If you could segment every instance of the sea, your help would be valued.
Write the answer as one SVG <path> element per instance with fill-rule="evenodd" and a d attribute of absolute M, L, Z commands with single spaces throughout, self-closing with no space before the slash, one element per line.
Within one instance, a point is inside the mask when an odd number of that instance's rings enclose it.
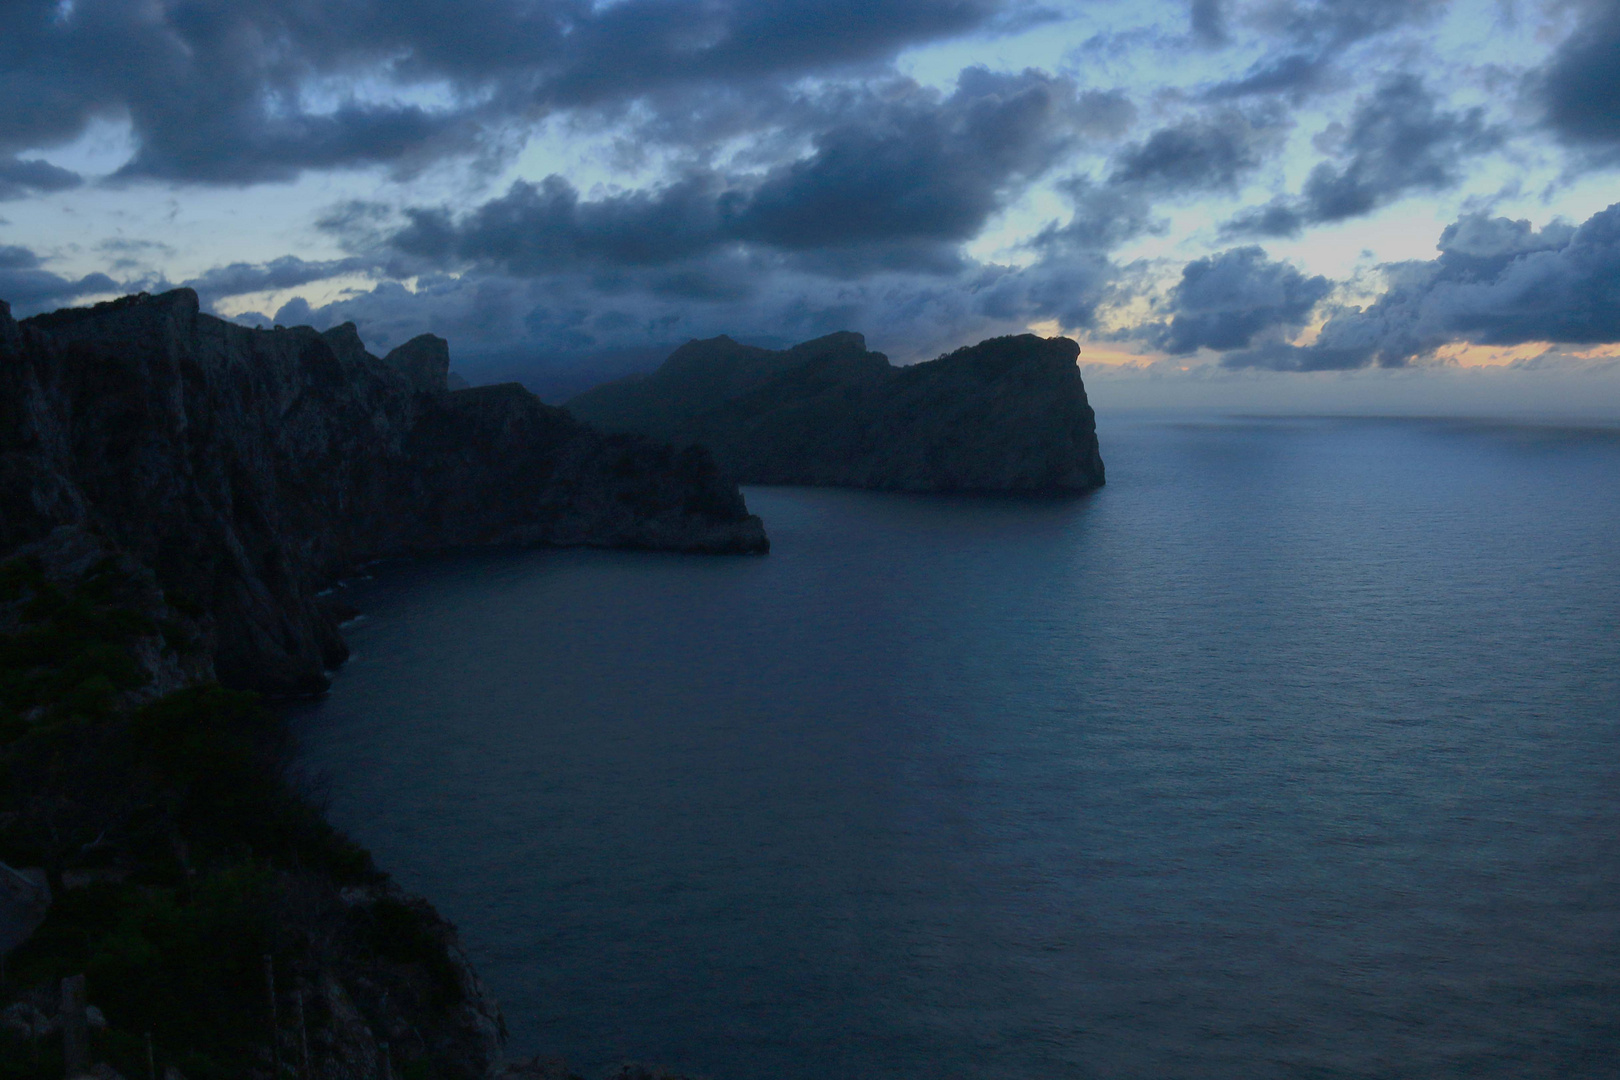
<path fill-rule="evenodd" d="M 773 541 L 770 555 L 725 557 L 607 550 L 519 550 L 380 564 L 342 590 L 365 614 L 345 631 L 354 651 L 326 698 L 294 715 L 304 771 L 321 779 L 333 819 L 458 925 L 467 952 L 504 1009 L 512 1056 L 560 1057 L 589 1079 L 633 1061 L 711 1080 L 877 1078 L 1571 1078 L 1620 1076 L 1620 428 L 1479 420 L 1130 413 L 1099 420 L 1109 485 L 1083 498 L 935 496 L 804 488 L 745 488 Z"/>

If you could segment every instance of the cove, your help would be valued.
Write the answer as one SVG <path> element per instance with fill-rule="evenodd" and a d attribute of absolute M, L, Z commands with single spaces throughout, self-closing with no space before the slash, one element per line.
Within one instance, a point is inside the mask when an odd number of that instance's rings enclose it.
<path fill-rule="evenodd" d="M 1620 488 L 1620 441 L 1612 432 L 1485 422 L 1188 416 L 1117 417 L 1101 425 L 1110 486 L 1078 500 L 909 496 L 808 488 L 748 488 L 774 545 L 766 558 L 539 549 L 382 565 L 345 591 L 366 615 L 346 632 L 354 653 L 327 698 L 296 714 L 306 769 L 328 777 L 332 819 L 460 926 L 473 960 L 504 1005 L 514 1052 L 559 1053 L 588 1076 L 633 1059 L 713 1077 L 1088 1076 L 1560 1076 L 1590 1074 L 1620 1054 L 1620 555 L 1611 494 Z"/>

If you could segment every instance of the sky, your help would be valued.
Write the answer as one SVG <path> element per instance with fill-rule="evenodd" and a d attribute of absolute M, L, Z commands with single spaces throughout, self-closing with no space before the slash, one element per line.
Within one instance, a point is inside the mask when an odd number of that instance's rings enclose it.
<path fill-rule="evenodd" d="M 902 364 L 1006 332 L 1072 335 L 1098 405 L 1620 414 L 1620 0 L 862 0 L 0 0 L 0 264 L 0 295 L 19 316 L 132 292 L 191 286 L 209 311 L 250 325 L 355 323 L 375 353 L 427 331 L 450 339 L 454 366 L 474 382 L 518 378 L 552 401 L 655 362 L 683 340 L 721 335 L 775 347 L 848 328 Z"/>

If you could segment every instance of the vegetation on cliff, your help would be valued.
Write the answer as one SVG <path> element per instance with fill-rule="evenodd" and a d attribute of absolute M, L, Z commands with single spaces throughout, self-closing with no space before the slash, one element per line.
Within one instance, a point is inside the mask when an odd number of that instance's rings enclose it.
<path fill-rule="evenodd" d="M 181 664 L 197 645 L 192 624 L 132 561 L 109 553 L 68 566 L 28 553 L 0 563 L 0 862 L 45 868 L 54 900 L 41 927 L 7 959 L 0 995 L 0 1079 L 60 1078 L 64 1067 L 59 1010 L 61 979 L 82 973 L 99 1019 L 90 1034 L 93 1059 L 132 1079 L 174 1067 L 187 1078 L 271 1076 L 278 1057 L 298 1076 L 341 1078 L 378 1076 L 385 1055 L 403 1077 L 483 1077 L 499 1055 L 500 1017 L 458 952 L 454 931 L 426 903 L 398 891 L 360 848 L 334 830 L 288 773 L 291 749 L 284 721 L 249 694 L 204 682 L 155 696 L 160 668 Z"/>
<path fill-rule="evenodd" d="M 485 1077 L 501 1066 L 502 1020 L 442 918 L 380 873 L 366 852 L 334 830 L 295 774 L 287 724 L 257 696 L 318 692 L 346 651 L 321 586 L 370 558 L 490 544 L 584 544 L 717 552 L 765 550 L 764 530 L 705 452 L 594 431 L 516 386 L 450 390 L 446 343 L 424 334 L 380 359 L 366 352 L 354 328 L 249 330 L 200 313 L 194 292 L 179 290 L 14 321 L 0 301 L 0 950 L 0 1029 L 0 1080 L 51 1078 L 94 1063 L 98 1076 L 334 1080 Z M 566 1076 L 559 1065 L 509 1066 L 507 1076 Z M 37 884 L 11 867 L 42 871 L 51 902 Z"/>

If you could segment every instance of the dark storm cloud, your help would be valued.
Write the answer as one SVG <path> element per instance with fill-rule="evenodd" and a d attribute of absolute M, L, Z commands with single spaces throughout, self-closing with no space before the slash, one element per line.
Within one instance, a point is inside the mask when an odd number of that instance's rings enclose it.
<path fill-rule="evenodd" d="M 1258 334 L 1279 329 L 1297 330 L 1304 325 L 1315 306 L 1331 291 L 1332 285 L 1324 276 L 1307 277 L 1289 264 L 1270 261 L 1260 247 L 1245 247 L 1189 262 L 1168 299 L 1173 318 L 1161 331 L 1157 342 L 1172 355 L 1191 353 L 1201 347 L 1224 351 L 1247 347 Z"/>
<path fill-rule="evenodd" d="M 1288 53 L 1257 62 L 1241 78 L 1221 83 L 1210 89 L 1205 95 L 1209 100 L 1220 101 L 1265 95 L 1280 94 L 1296 97 L 1317 87 L 1322 80 L 1324 64 L 1320 58 L 1300 53 Z"/>
<path fill-rule="evenodd" d="M 1283 2 L 1262 6 L 1252 18 L 1275 42 L 1275 47 L 1250 67 L 1241 77 L 1220 82 L 1205 92 L 1206 100 L 1223 101 L 1274 95 L 1294 102 L 1345 80 L 1346 60 L 1360 44 L 1396 33 L 1407 26 L 1428 21 L 1446 6 L 1444 0 L 1317 0 L 1313 2 Z"/>
<path fill-rule="evenodd" d="M 1391 287 L 1368 308 L 1343 311 L 1327 321 L 1315 344 L 1303 347 L 1272 345 L 1226 355 L 1226 366 L 1310 370 L 1367 366 L 1401 366 L 1443 344 L 1459 341 L 1485 345 L 1509 345 L 1545 341 L 1564 344 L 1606 343 L 1620 340 L 1620 203 L 1598 213 L 1576 229 L 1556 222 L 1537 232 L 1527 222 L 1479 216 L 1464 217 L 1443 232 L 1438 259 L 1390 267 Z"/>
<path fill-rule="evenodd" d="M 431 156 L 437 142 L 445 149 L 464 148 L 462 117 L 452 113 L 434 114 L 417 107 L 344 105 L 328 115 L 265 116 L 258 101 L 241 102 L 233 114 L 214 103 L 175 99 L 147 104 L 133 115 L 146 134 L 136 155 L 114 175 L 121 179 L 145 177 L 171 180 L 245 184 L 259 181 L 292 179 L 305 170 L 382 163 L 406 163 L 410 158 Z"/>
<path fill-rule="evenodd" d="M 467 147 L 483 126 L 552 109 L 620 102 L 680 85 L 769 83 L 886 58 L 909 45 L 1028 19 L 1032 13 L 1011 0 L 834 0 L 814 4 L 776 0 L 635 0 L 604 6 L 581 0 L 342 0 L 321 4 L 288 4 L 265 0 L 205 0 L 157 5 L 114 0 L 23 0 L 0 7 L 0 152 L 70 141 L 95 117 L 129 117 L 138 149 L 123 175 L 230 184 L 289 177 L 305 169 L 386 163 L 406 166 Z M 414 84 L 435 88 L 432 105 L 369 102 L 349 89 L 366 83 L 391 90 Z"/>
<path fill-rule="evenodd" d="M 1300 197 L 1244 211 L 1222 226 L 1224 235 L 1296 235 L 1304 225 L 1336 222 L 1363 215 L 1412 191 L 1441 191 L 1459 182 L 1464 159 L 1500 146 L 1503 133 L 1485 123 L 1482 108 L 1453 111 L 1440 109 L 1434 96 L 1416 76 L 1402 75 L 1388 80 L 1371 95 L 1359 101 L 1341 140 L 1340 164 L 1322 162 L 1311 171 Z"/>
<path fill-rule="evenodd" d="M 1227 43 L 1226 22 L 1221 0 L 1191 0 L 1190 15 L 1191 28 L 1194 39 L 1204 46 L 1217 46 Z"/>
<path fill-rule="evenodd" d="M 886 58 L 904 46 L 995 26 L 999 20 L 1016 26 L 1040 15 L 1019 5 L 988 0 L 828 0 L 811 4 L 792 0 L 726 0 L 702 2 L 675 0 L 629 0 L 603 8 L 569 4 L 567 40 L 541 60 L 547 65 L 536 82 L 535 97 L 552 104 L 572 106 L 637 95 L 671 84 L 718 81 L 731 83 L 799 76 L 808 72 Z M 499 24 L 488 28 L 494 38 L 507 33 Z"/>
<path fill-rule="evenodd" d="M 1293 237 L 1300 233 L 1308 222 L 1307 208 L 1297 200 L 1279 197 L 1263 205 L 1242 210 L 1221 225 L 1220 232 L 1223 238 L 1256 236 L 1275 237 Z"/>
<path fill-rule="evenodd" d="M 1344 145 L 1350 159 L 1340 168 L 1323 162 L 1312 171 L 1303 191 L 1309 214 L 1314 221 L 1334 221 L 1360 215 L 1411 190 L 1441 191 L 1458 183 L 1460 159 L 1497 147 L 1502 135 L 1485 124 L 1480 107 L 1452 113 L 1438 109 L 1436 99 L 1416 76 L 1402 75 L 1384 84 L 1374 95 L 1357 104 Z"/>
<path fill-rule="evenodd" d="M 1445 0 L 1303 0 L 1272 5 L 1263 10 L 1262 23 L 1297 47 L 1315 47 L 1322 50 L 1341 50 L 1351 45 L 1433 17 L 1446 6 Z"/>
<path fill-rule="evenodd" d="M 1613 163 L 1620 154 L 1620 4 L 1609 2 L 1593 2 L 1573 33 L 1556 51 L 1547 66 L 1531 82 L 1544 107 L 1548 125 L 1566 143 L 1594 150 L 1602 162 Z"/>
<path fill-rule="evenodd" d="M 90 295 L 119 291 L 121 286 L 105 274 L 94 273 L 75 280 L 66 278 L 42 268 L 40 258 L 28 248 L 12 245 L 0 246 L 0 299 L 12 305 L 14 315 L 21 316 Z"/>
<path fill-rule="evenodd" d="M 1066 178 L 1055 185 L 1073 204 L 1073 212 L 1069 221 L 1061 225 L 1055 223 L 1042 230 L 1029 244 L 1046 257 L 1057 257 L 1058 253 L 1068 251 L 1106 252 L 1159 227 L 1153 214 L 1152 199 L 1139 185 L 1098 184 L 1086 176 Z"/>
<path fill-rule="evenodd" d="M 319 308 L 297 297 L 274 314 L 275 322 L 326 326 L 354 320 L 372 348 L 387 348 L 424 331 L 451 339 L 458 368 L 474 379 L 520 379 L 556 397 L 566 385 L 574 393 L 607 374 L 591 375 L 592 364 L 657 359 L 686 339 L 728 333 L 740 339 L 781 346 L 841 329 L 857 329 L 898 360 L 923 359 L 972 339 L 1025 330 L 1031 322 L 1054 318 L 1068 328 L 1093 325 L 1098 307 L 1112 296 L 1119 271 L 1104 254 L 1054 240 L 1029 267 L 998 266 L 957 257 L 950 266 L 921 271 L 910 267 L 864 265 L 860 274 L 840 276 L 804 259 L 756 246 L 736 245 L 671 264 L 609 267 L 516 275 L 492 265 L 474 266 L 457 275 L 423 273 L 412 291 L 391 280 Z M 268 316 L 244 316 L 250 322 L 267 322 Z"/>
<path fill-rule="evenodd" d="M 1213 116 L 1188 118 L 1176 125 L 1155 131 L 1144 142 L 1127 147 L 1118 157 L 1108 183 L 1115 185 L 1138 184 L 1157 191 L 1230 190 L 1261 164 L 1265 137 L 1270 127 L 1266 120 L 1227 110 Z"/>
<path fill-rule="evenodd" d="M 1049 169 L 1073 144 L 1065 113 L 1075 104 L 1070 85 L 1034 70 L 1011 76 L 972 67 L 960 73 L 955 93 L 939 103 L 920 91 L 875 113 L 866 111 L 818 135 L 812 156 L 771 172 L 739 215 L 740 232 L 769 244 L 790 249 L 901 239 L 960 241 L 974 237 L 1009 189 Z"/>
<path fill-rule="evenodd" d="M 458 219 L 443 209 L 413 209 L 406 212 L 410 223 L 391 238 L 394 249 L 439 265 L 486 264 L 523 277 L 596 265 L 633 267 L 662 265 L 703 254 L 722 244 L 722 203 L 730 195 L 720 177 L 705 172 L 656 188 L 585 201 L 565 179 L 554 175 L 536 184 L 517 180 L 506 193 Z"/>
<path fill-rule="evenodd" d="M 366 269 L 371 265 L 368 261 L 357 258 L 321 261 L 308 261 L 292 256 L 284 256 L 263 264 L 236 263 L 210 269 L 200 276 L 187 280 L 182 284 L 197 291 L 204 304 L 211 304 L 219 299 L 256 292 L 288 289 Z"/>
<path fill-rule="evenodd" d="M 82 179 L 79 174 L 38 159 L 14 159 L 0 159 L 0 201 L 16 199 L 34 195 L 69 189 L 81 185 Z"/>
<path fill-rule="evenodd" d="M 440 265 L 484 264 L 521 277 L 573 269 L 668 266 L 745 245 L 841 266 L 846 274 L 869 268 L 955 268 L 955 246 L 977 234 L 1011 194 L 1055 164 L 1074 143 L 1077 128 L 1097 112 L 1096 103 L 1077 98 L 1068 83 L 1037 72 L 1008 75 L 968 68 L 949 97 L 906 83 L 844 102 L 814 135 L 809 155 L 756 176 L 729 176 L 710 170 L 696 170 L 656 188 L 586 200 L 562 177 L 514 184 L 506 194 L 458 217 L 443 209 L 412 209 L 408 225 L 390 238 L 395 251 Z M 352 227 L 347 216 L 335 225 Z"/>
<path fill-rule="evenodd" d="M 1085 135 L 1098 138 L 1115 138 L 1123 134 L 1136 119 L 1137 109 L 1124 92 L 1119 90 L 1104 91 L 1090 90 L 1080 95 L 1071 114 L 1076 130 Z"/>

